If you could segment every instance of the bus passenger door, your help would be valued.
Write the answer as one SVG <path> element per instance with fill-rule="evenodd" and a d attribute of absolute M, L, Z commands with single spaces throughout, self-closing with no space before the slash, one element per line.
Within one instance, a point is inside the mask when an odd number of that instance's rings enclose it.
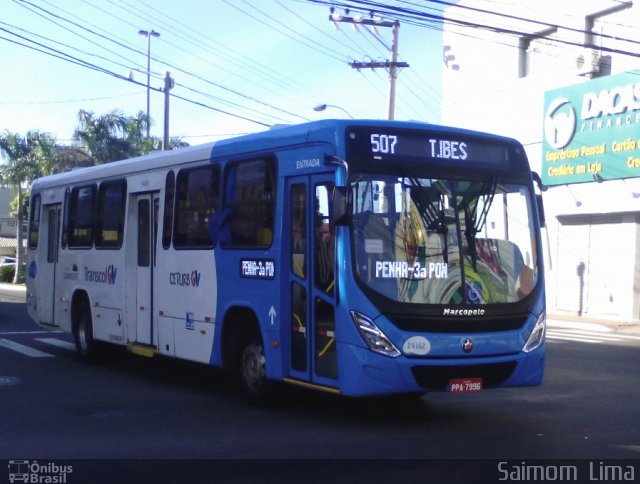
<path fill-rule="evenodd" d="M 334 245 L 333 228 L 330 224 L 330 198 L 333 187 L 332 177 L 328 175 L 320 176 L 310 176 L 290 178 L 287 187 L 290 200 L 287 217 L 288 236 L 283 238 L 285 246 L 282 253 L 287 255 L 289 262 L 288 288 L 289 350 L 289 374 L 291 378 L 325 386 L 337 386 L 338 370 L 335 334 L 334 263 Z"/>
<path fill-rule="evenodd" d="M 44 205 L 42 210 L 43 226 L 42 234 L 45 235 L 46 251 L 40 252 L 39 256 L 37 278 L 38 276 L 38 292 L 37 301 L 40 317 L 40 324 L 58 326 L 55 321 L 55 303 L 57 295 L 55 291 L 57 286 L 56 275 L 60 235 L 60 224 L 61 204 L 52 204 L 50 205 Z"/>
<path fill-rule="evenodd" d="M 136 242 L 135 246 L 137 253 L 135 258 L 136 262 L 136 342 L 143 345 L 154 346 L 154 282 L 159 204 L 159 195 L 158 192 L 138 195 L 134 197 L 136 225 Z"/>

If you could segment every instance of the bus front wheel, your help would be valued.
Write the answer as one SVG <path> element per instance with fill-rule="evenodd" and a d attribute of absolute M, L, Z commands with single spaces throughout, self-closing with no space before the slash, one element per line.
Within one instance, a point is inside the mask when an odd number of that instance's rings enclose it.
<path fill-rule="evenodd" d="M 272 383 L 266 378 L 266 364 L 263 344 L 260 338 L 254 337 L 247 337 L 241 345 L 239 363 L 239 382 L 244 393 L 250 401 L 263 403 L 269 400 L 272 394 Z"/>
<path fill-rule="evenodd" d="M 84 361 L 88 362 L 94 359 L 96 351 L 96 343 L 93 337 L 93 332 L 91 310 L 90 306 L 87 300 L 82 300 L 78 305 L 74 326 L 74 335 L 76 351 L 80 358 Z"/>

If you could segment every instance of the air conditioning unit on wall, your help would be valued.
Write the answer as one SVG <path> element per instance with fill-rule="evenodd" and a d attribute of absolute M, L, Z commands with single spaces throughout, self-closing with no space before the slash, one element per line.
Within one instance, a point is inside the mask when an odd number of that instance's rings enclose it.
<path fill-rule="evenodd" d="M 602 59 L 602 54 L 600 50 L 591 48 L 585 48 L 575 57 L 575 63 L 578 75 L 586 76 L 599 73 Z"/>

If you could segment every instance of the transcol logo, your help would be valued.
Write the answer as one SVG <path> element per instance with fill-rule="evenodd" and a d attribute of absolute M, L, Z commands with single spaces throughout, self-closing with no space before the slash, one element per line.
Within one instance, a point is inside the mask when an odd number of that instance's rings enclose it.
<path fill-rule="evenodd" d="M 200 283 L 201 278 L 201 274 L 198 270 L 194 270 L 190 273 L 174 272 L 170 273 L 170 284 L 180 286 L 187 286 L 198 287 Z"/>
<path fill-rule="evenodd" d="M 112 285 L 116 284 L 117 268 L 112 264 L 108 266 L 102 271 L 100 270 L 95 270 L 89 269 L 86 265 L 84 273 L 86 281 L 104 284 Z"/>
<path fill-rule="evenodd" d="M 568 99 L 564 97 L 558 97 L 551 102 L 546 111 L 544 121 L 544 134 L 547 142 L 552 148 L 561 149 L 567 146 L 573 139 L 576 129 L 576 124 L 577 120 L 575 110 Z"/>

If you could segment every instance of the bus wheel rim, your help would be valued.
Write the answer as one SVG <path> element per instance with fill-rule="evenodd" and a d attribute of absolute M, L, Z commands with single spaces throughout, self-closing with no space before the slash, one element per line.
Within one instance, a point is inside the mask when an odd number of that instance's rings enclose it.
<path fill-rule="evenodd" d="M 244 349 L 242 360 L 242 369 L 243 379 L 249 388 L 254 389 L 259 387 L 265 374 L 265 360 L 261 345 L 251 344 Z"/>

